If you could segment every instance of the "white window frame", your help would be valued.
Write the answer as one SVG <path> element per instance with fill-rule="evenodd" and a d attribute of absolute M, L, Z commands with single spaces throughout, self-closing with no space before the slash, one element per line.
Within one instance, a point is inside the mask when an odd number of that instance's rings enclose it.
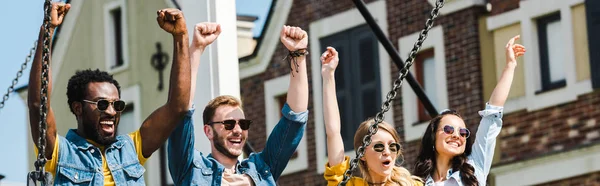
<path fill-rule="evenodd" d="M 317 164 L 317 172 L 322 174 L 325 170 L 325 164 L 328 160 L 326 154 L 326 141 L 324 119 L 323 113 L 321 63 L 319 58 L 324 49 L 320 47 L 320 39 L 366 23 L 358 10 L 354 8 L 328 17 L 311 22 L 309 28 L 310 31 L 309 36 L 311 59 L 311 69 L 313 100 L 313 104 L 315 129 Z M 379 66 L 382 100 L 391 89 L 391 80 L 390 59 L 385 49 L 382 45 L 378 45 Z M 366 8 L 370 11 L 380 27 L 386 36 L 388 31 L 386 1 L 376 1 L 368 4 Z M 393 109 L 390 109 L 385 115 L 385 122 L 394 125 Z M 353 150 L 346 151 L 346 155 L 354 159 L 355 155 Z M 341 66 L 345 62 L 340 62 Z M 361 121 L 351 121 L 354 122 L 363 122 Z"/>
<path fill-rule="evenodd" d="M 449 107 L 448 101 L 447 84 L 444 38 L 442 26 L 435 26 L 429 32 L 428 39 L 424 41 L 420 52 L 429 49 L 434 49 L 434 54 L 436 77 L 436 82 L 437 92 L 436 97 L 439 103 L 434 103 L 438 111 Z M 419 116 L 417 104 L 418 99 L 414 92 L 410 86 L 402 86 L 403 115 L 405 140 L 410 141 L 421 139 L 428 124 L 428 121 L 416 124 L 419 120 Z M 413 47 L 414 43 L 419 38 L 420 31 L 407 36 L 401 37 L 399 40 L 399 53 L 403 56 L 408 56 Z M 411 68 L 411 72 L 415 75 L 415 67 Z"/>
<path fill-rule="evenodd" d="M 128 69 L 129 65 L 128 44 L 128 38 L 127 9 L 125 0 L 117 0 L 108 3 L 104 5 L 104 36 L 105 48 L 105 65 L 106 71 L 112 74 L 118 73 Z M 115 52 L 114 53 L 115 39 L 113 33 L 114 33 L 114 29 L 112 20 L 111 11 L 118 8 L 122 9 L 121 10 L 121 33 L 122 37 L 121 40 L 122 46 L 121 46 L 123 57 L 123 63 L 120 67 L 112 68 L 113 64 L 117 64 L 114 60 Z"/>
<path fill-rule="evenodd" d="M 574 177 L 596 172 L 600 171 L 600 145 L 595 145 L 593 146 L 584 148 L 537 158 L 531 160 L 521 161 L 495 167 L 491 170 L 491 174 L 496 179 L 490 179 L 495 181 L 494 185 L 500 186 L 507 185 L 536 185 L 555 181 L 568 179 Z M 561 170 L 559 171 L 548 171 L 550 170 Z"/>
<path fill-rule="evenodd" d="M 577 96 L 588 93 L 592 91 L 591 79 L 581 81 L 577 81 L 576 71 L 573 30 L 572 13 L 572 7 L 582 4 L 585 0 L 528 0 L 526 1 L 520 1 L 519 9 L 517 9 L 487 18 L 487 31 L 493 31 L 513 24 L 520 23 L 522 31 L 521 37 L 523 45 L 531 52 L 523 56 L 524 61 L 521 65 L 524 67 L 525 89 L 525 96 L 510 99 L 506 102 L 504 111 L 507 113 L 525 109 L 528 111 L 533 111 L 577 100 Z M 536 19 L 560 10 L 562 31 L 563 47 L 565 60 L 566 86 L 537 94 L 535 92 L 541 89 L 540 55 L 535 51 L 539 51 L 538 37 Z M 496 44 L 496 47 L 501 47 L 505 45 Z"/>
<path fill-rule="evenodd" d="M 138 84 L 122 89 L 121 90 L 121 100 L 125 101 L 127 105 L 132 104 L 134 105 L 133 112 L 133 119 L 134 123 L 126 125 L 134 125 L 135 130 L 134 131 L 139 129 L 141 126 L 141 115 L 142 105 L 140 99 L 141 94 L 140 87 Z"/>
<path fill-rule="evenodd" d="M 267 139 L 276 125 L 280 119 L 281 110 L 279 106 L 278 97 L 287 93 L 288 91 L 290 76 L 289 74 L 265 81 L 264 86 L 265 92 L 264 96 L 265 102 L 266 124 L 266 137 Z M 298 154 L 297 158 L 289 161 L 288 164 L 282 173 L 282 176 L 308 169 L 308 154 L 306 138 L 306 131 L 305 131 L 297 149 Z"/>

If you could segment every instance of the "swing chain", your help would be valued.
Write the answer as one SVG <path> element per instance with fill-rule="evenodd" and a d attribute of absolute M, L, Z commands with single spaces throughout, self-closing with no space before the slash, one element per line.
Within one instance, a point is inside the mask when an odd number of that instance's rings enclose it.
<path fill-rule="evenodd" d="M 437 0 L 435 8 L 431 11 L 429 19 L 427 19 L 424 29 L 420 32 L 419 37 L 417 41 L 414 45 L 403 67 L 399 72 L 399 77 L 394 81 L 393 85 L 393 89 L 388 93 L 386 97 L 386 101 L 381 105 L 381 111 L 377 113 L 374 119 L 374 123 L 370 125 L 368 131 L 370 132 L 365 136 L 363 138 L 363 144 L 357 149 L 356 153 L 356 157 L 350 161 L 350 167 L 346 170 L 344 174 L 344 179 L 338 185 L 346 185 L 350 178 L 353 170 L 357 167 L 358 161 L 363 157 L 365 152 L 365 148 L 370 145 L 372 136 L 377 133 L 378 129 L 378 125 L 384 120 L 384 114 L 390 109 L 391 105 L 391 101 L 396 97 L 398 89 L 402 86 L 404 78 L 408 75 L 410 67 L 412 66 L 415 58 L 423 43 L 427 37 L 428 32 L 432 28 L 434 21 L 439 15 L 439 10 L 444 6 L 444 0 Z"/>
<path fill-rule="evenodd" d="M 29 184 L 33 181 L 35 186 L 38 181 L 43 185 L 51 185 L 52 177 L 49 172 L 45 172 L 45 165 L 47 161 L 45 154 L 46 154 L 47 117 L 48 107 L 48 98 L 49 74 L 50 42 L 51 32 L 50 34 L 52 4 L 50 0 L 45 0 L 44 7 L 44 18 L 43 27 L 44 27 L 42 59 L 41 87 L 40 94 L 41 99 L 40 110 L 40 119 L 38 128 L 40 133 L 38 140 L 38 144 L 39 150 L 37 159 L 35 163 L 36 170 L 28 174 Z"/>
<path fill-rule="evenodd" d="M 22 75 L 23 71 L 27 68 L 27 64 L 31 59 L 33 53 L 35 52 L 37 44 L 37 41 L 35 41 L 34 44 L 35 45 L 31 48 L 29 53 L 26 58 L 24 63 L 21 65 L 21 69 L 18 71 L 16 76 L 13 80 L 11 85 L 7 90 L 7 91 L 3 97 L 2 101 L 0 103 L 0 111 L 5 106 L 5 102 L 9 99 L 10 94 L 14 91 L 14 87 L 17 85 L 18 81 L 18 80 Z"/>

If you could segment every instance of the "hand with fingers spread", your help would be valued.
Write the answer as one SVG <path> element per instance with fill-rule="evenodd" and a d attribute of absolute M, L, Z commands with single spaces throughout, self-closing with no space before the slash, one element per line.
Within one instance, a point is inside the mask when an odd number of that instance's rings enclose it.
<path fill-rule="evenodd" d="M 50 24 L 50 28 L 55 28 L 59 26 L 63 22 L 64 18 L 68 12 L 71 6 L 72 5 L 58 2 L 53 2 L 52 5 L 52 9 L 50 15 L 51 19 Z"/>
<path fill-rule="evenodd" d="M 339 62 L 339 58 L 338 53 L 335 48 L 331 47 L 327 47 L 327 50 L 321 55 L 320 59 L 322 63 L 322 74 L 323 76 L 330 75 L 334 75 L 335 70 Z"/>
<path fill-rule="evenodd" d="M 520 35 L 518 35 L 510 39 L 505 47 L 506 49 L 506 55 L 507 65 L 516 66 L 517 64 L 516 58 L 523 56 L 526 51 L 526 49 L 523 45 L 517 44 L 515 44 L 515 41 L 519 39 L 520 39 Z"/>
<path fill-rule="evenodd" d="M 192 50 L 199 49 L 203 49 L 207 46 L 214 42 L 217 39 L 221 32 L 221 28 L 220 25 L 221 24 L 204 22 L 205 23 L 200 23 L 196 24 L 194 30 L 194 34 L 192 44 Z"/>
<path fill-rule="evenodd" d="M 289 51 L 296 51 L 302 49 L 307 49 L 308 39 L 307 33 L 299 27 L 295 27 L 284 25 L 284 26 L 281 31 L 281 33 L 280 40 Z"/>
<path fill-rule="evenodd" d="M 223 175 L 221 185 L 234 186 L 254 186 L 254 182 L 253 181 L 248 175 L 244 174 L 239 174 L 224 172 Z"/>
<path fill-rule="evenodd" d="M 160 27 L 164 30 L 172 34 L 173 35 L 182 35 L 187 34 L 187 31 L 185 19 L 182 11 L 177 9 L 172 8 L 168 8 L 166 9 L 162 9 L 157 11 L 157 21 Z"/>

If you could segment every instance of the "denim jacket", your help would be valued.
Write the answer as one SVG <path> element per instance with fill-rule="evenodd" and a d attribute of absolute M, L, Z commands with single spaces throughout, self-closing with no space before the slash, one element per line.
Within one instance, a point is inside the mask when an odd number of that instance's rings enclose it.
<path fill-rule="evenodd" d="M 241 174 L 246 174 L 254 181 L 255 185 L 276 185 L 276 181 L 279 177 L 287 165 L 289 160 L 299 144 L 304 132 L 306 123 L 308 118 L 308 111 L 297 113 L 293 112 L 286 102 L 282 110 L 283 116 L 273 130 L 267 140 L 266 146 L 262 152 L 253 153 L 246 159 L 237 163 L 236 169 L 236 173 Z M 169 138 L 168 147 L 168 159 L 170 172 L 175 185 L 187 185 L 220 186 L 224 169 L 224 166 L 210 155 L 205 157 L 202 153 L 194 149 L 194 144 L 195 138 L 192 117 L 194 109 L 191 109 L 188 113 L 183 122 L 173 132 Z"/>
<path fill-rule="evenodd" d="M 57 185 L 104 185 L 104 180 L 102 162 L 102 157 L 100 149 L 88 142 L 77 134 L 75 130 L 72 129 L 67 132 L 66 138 L 60 136 L 59 145 L 58 163 L 54 183 Z M 116 142 L 105 148 L 105 155 L 108 166 L 111 172 L 116 185 L 145 185 L 143 174 L 146 169 L 140 164 L 133 141 L 128 135 L 120 135 L 116 137 Z"/>
<path fill-rule="evenodd" d="M 484 111 L 479 111 L 479 115 L 482 117 L 476 134 L 476 138 L 472 147 L 472 152 L 468 159 L 468 163 L 474 167 L 475 176 L 481 186 L 485 186 L 488 174 L 489 174 L 493 158 L 496 141 L 496 138 L 500 133 L 502 125 L 502 117 L 503 107 L 495 106 L 486 103 L 486 107 Z M 444 184 L 446 186 L 463 186 L 463 184 L 460 175 L 460 171 L 454 171 L 450 169 L 447 174 L 447 179 Z M 431 176 L 428 176 L 425 182 L 425 186 L 433 186 L 434 182 Z"/>

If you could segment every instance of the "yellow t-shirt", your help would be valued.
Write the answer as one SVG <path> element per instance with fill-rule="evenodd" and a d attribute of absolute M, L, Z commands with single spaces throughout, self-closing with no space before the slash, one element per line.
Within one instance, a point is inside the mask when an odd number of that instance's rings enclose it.
<path fill-rule="evenodd" d="M 100 149 L 102 153 L 102 162 L 103 166 L 104 184 L 106 186 L 115 186 L 114 180 L 110 171 L 108 167 L 104 153 L 104 146 L 99 145 L 95 143 L 90 140 L 86 140 Z M 146 162 L 147 158 L 143 156 L 142 151 L 142 141 L 141 136 L 139 130 L 128 134 L 128 136 L 133 140 L 137 155 L 138 155 L 138 160 L 142 166 Z M 57 135 L 55 142 L 51 160 L 47 162 L 46 167 L 46 171 L 53 173 L 53 175 L 56 175 L 56 171 L 58 163 L 59 138 Z"/>
<path fill-rule="evenodd" d="M 329 166 L 329 163 L 326 163 L 325 168 L 324 177 L 327 182 L 328 182 L 328 186 L 336 186 L 342 181 L 344 177 L 344 173 L 350 166 L 350 160 L 348 156 L 345 156 L 345 160 L 341 163 L 332 167 Z M 359 177 L 354 177 L 353 175 L 347 183 L 346 186 L 368 186 L 368 183 L 363 179 Z M 423 183 L 419 181 L 415 180 L 414 181 L 414 185 L 419 186 L 423 186 Z"/>

